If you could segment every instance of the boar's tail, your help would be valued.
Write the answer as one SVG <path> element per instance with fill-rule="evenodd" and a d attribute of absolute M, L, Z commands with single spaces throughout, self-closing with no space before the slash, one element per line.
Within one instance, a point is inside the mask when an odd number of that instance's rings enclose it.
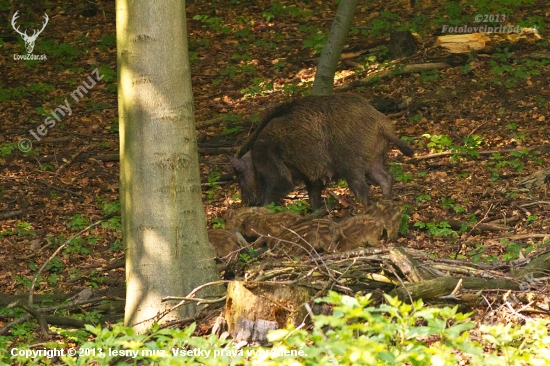
<path fill-rule="evenodd" d="M 399 149 L 405 156 L 412 157 L 414 153 L 413 149 L 405 142 L 396 136 L 394 131 L 392 122 L 388 118 L 387 123 L 381 123 L 382 131 L 383 135 L 390 141 L 396 145 Z"/>
<path fill-rule="evenodd" d="M 283 103 L 273 108 L 269 108 L 258 126 L 250 136 L 248 140 L 244 143 L 238 151 L 236 157 L 240 158 L 249 151 L 252 147 L 257 138 L 260 133 L 271 120 L 288 114 L 292 111 L 294 106 L 297 102 L 297 100 Z"/>
<path fill-rule="evenodd" d="M 414 150 L 405 142 L 397 137 L 397 136 L 394 135 L 390 137 L 391 142 L 393 142 L 405 156 L 412 157 L 414 154 Z"/>

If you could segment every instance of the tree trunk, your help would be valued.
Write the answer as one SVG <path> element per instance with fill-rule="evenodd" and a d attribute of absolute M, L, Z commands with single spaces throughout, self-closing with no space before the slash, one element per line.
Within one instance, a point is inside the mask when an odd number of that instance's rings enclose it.
<path fill-rule="evenodd" d="M 142 332 L 151 325 L 155 316 L 174 304 L 160 302 L 164 296 L 185 296 L 200 284 L 219 279 L 212 248 L 208 243 L 205 214 L 202 203 L 189 62 L 187 44 L 185 2 L 179 0 L 128 2 L 124 0 L 117 0 L 117 40 L 120 149 L 120 193 L 124 243 L 126 247 L 126 271 L 127 293 L 124 323 Z M 162 322 L 179 319 L 195 314 L 198 310 L 195 304 L 180 307 L 163 318 Z M 221 288 L 208 287 L 197 296 L 204 297 L 220 294 Z"/>
<path fill-rule="evenodd" d="M 324 46 L 319 60 L 312 91 L 312 95 L 331 95 L 333 91 L 334 81 L 334 75 L 336 71 L 342 50 L 345 43 L 346 37 L 353 18 L 358 0 L 342 0 L 339 6 L 331 27 L 327 42 Z"/>

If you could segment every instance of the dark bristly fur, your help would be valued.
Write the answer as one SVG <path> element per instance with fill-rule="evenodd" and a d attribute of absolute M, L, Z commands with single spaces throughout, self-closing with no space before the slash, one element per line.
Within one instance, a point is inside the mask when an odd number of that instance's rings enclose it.
<path fill-rule="evenodd" d="M 279 106 L 270 112 L 250 138 L 231 161 L 236 170 L 241 189 L 243 204 L 251 206 L 260 206 L 278 201 L 294 188 L 295 184 L 299 181 L 305 182 L 309 195 L 311 207 L 315 209 L 322 207 L 321 191 L 328 180 L 338 178 L 344 178 L 356 197 L 366 203 L 369 189 L 367 179 L 381 186 L 384 198 L 391 198 L 393 177 L 386 168 L 387 150 L 390 142 L 394 143 L 406 156 L 413 156 L 413 151 L 409 145 L 402 141 L 395 135 L 393 125 L 387 117 L 376 110 L 361 96 L 353 94 L 339 94 L 328 96 L 311 96 L 297 99 Z"/>

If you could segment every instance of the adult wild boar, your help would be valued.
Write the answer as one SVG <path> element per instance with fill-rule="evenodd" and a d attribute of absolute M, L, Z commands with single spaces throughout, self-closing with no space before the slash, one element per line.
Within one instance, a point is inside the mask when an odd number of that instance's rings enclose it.
<path fill-rule="evenodd" d="M 316 210 L 322 206 L 321 192 L 327 181 L 337 178 L 344 178 L 355 196 L 366 203 L 369 189 L 367 178 L 380 186 L 385 199 L 391 198 L 393 177 L 386 167 L 386 159 L 389 142 L 393 143 L 407 156 L 413 156 L 412 148 L 396 136 L 391 120 L 376 110 L 362 97 L 355 94 L 337 94 L 328 96 L 307 96 L 281 105 L 272 110 L 262 121 L 257 129 L 234 157 L 230 158 L 231 162 L 235 169 L 240 187 L 243 204 L 249 206 L 260 206 L 278 201 L 294 188 L 295 184 L 300 181 L 305 183 L 308 191 L 311 207 Z"/>

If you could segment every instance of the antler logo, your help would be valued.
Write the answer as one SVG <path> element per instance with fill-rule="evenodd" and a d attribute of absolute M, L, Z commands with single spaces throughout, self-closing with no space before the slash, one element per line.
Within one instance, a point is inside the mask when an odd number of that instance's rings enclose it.
<path fill-rule="evenodd" d="M 31 36 L 27 35 L 27 29 L 23 33 L 19 31 L 19 27 L 16 28 L 15 22 L 18 17 L 18 11 L 16 11 L 12 18 L 11 24 L 14 30 L 19 34 L 20 34 L 25 43 L 25 47 L 28 54 L 32 53 L 35 45 L 35 42 L 37 38 L 47 25 L 49 19 L 46 12 L 44 16 L 45 21 L 40 31 L 33 30 L 33 34 Z"/>

